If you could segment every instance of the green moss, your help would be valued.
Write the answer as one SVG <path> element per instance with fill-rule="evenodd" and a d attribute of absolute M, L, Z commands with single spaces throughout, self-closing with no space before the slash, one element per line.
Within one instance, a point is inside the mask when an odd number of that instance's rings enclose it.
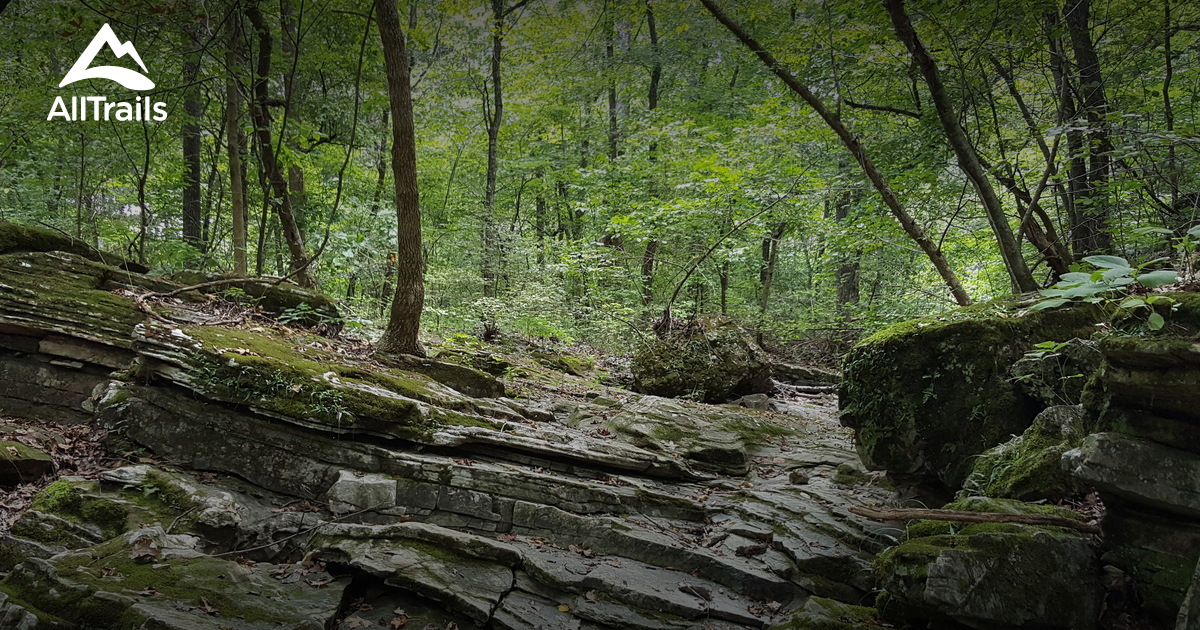
<path fill-rule="evenodd" d="M 832 480 L 834 484 L 843 485 L 853 485 L 865 483 L 869 480 L 869 476 L 848 463 L 843 463 L 838 466 L 835 475 Z"/>
<path fill-rule="evenodd" d="M 8 441 L 0 441 L 0 461 L 27 460 L 52 461 L 52 459 L 48 454 L 18 442 Z"/>
<path fill-rule="evenodd" d="M 1090 337 L 1106 315 L 1102 308 L 1078 307 L 1023 313 L 1013 302 L 991 302 L 932 317 L 910 321 L 886 328 L 857 344 L 846 357 L 839 393 L 842 422 L 855 430 L 860 452 L 869 467 L 887 469 L 894 478 L 957 488 L 969 471 L 973 456 L 1019 433 L 1030 425 L 1039 408 L 1008 380 L 1009 367 L 1037 342 Z"/>
<path fill-rule="evenodd" d="M 31 508 L 43 512 L 61 515 L 66 514 L 77 514 L 81 503 L 82 490 L 66 479 L 59 479 L 49 485 L 36 495 L 31 503 Z"/>
<path fill-rule="evenodd" d="M 1061 455 L 1078 444 L 1078 440 L 1066 440 L 1056 428 L 1038 426 L 1034 424 L 1021 435 L 982 454 L 973 467 L 970 474 L 964 482 L 964 492 L 991 497 L 1025 499 L 1047 499 L 1056 500 L 1073 493 L 1078 485 L 1061 466 Z"/>
<path fill-rule="evenodd" d="M 131 300 L 111 293 L 105 289 L 110 281 L 121 281 L 126 272 L 75 256 L 44 253 L 0 254 L 0 304 L 7 304 L 6 308 L 30 313 L 34 317 L 52 317 L 55 326 L 86 339 L 99 337 L 118 347 L 129 347 L 131 328 L 145 318 Z"/>
<path fill-rule="evenodd" d="M 115 537 L 129 529 L 129 509 L 119 502 L 100 495 L 97 486 L 92 483 L 77 484 L 64 479 L 59 479 L 48 486 L 35 496 L 31 504 L 32 509 L 63 518 L 73 523 L 93 525 L 100 528 L 104 537 L 108 539 Z M 39 540 L 48 542 L 43 535 Z"/>
<path fill-rule="evenodd" d="M 206 327 L 186 327 L 183 332 L 202 342 L 201 349 L 193 356 L 193 364 L 203 390 L 210 395 L 232 402 L 252 405 L 290 417 L 314 421 L 344 429 L 357 428 L 390 431 L 406 437 L 411 430 L 426 431 L 436 427 L 436 420 L 423 415 L 412 400 L 381 395 L 360 388 L 335 386 L 328 379 L 341 377 L 342 372 L 356 376 L 368 375 L 362 368 L 348 365 L 328 351 L 303 345 L 304 337 L 292 339 L 252 331 Z M 345 384 L 400 387 L 399 379 L 386 375 L 375 375 L 371 384 L 347 375 Z"/>
<path fill-rule="evenodd" d="M 162 597 L 199 607 L 206 604 L 220 611 L 219 617 L 242 619 L 247 622 L 275 623 L 281 619 L 269 606 L 247 604 L 236 585 L 230 583 L 231 577 L 247 570 L 233 562 L 205 557 L 190 559 L 171 559 L 166 568 L 155 568 L 149 563 L 140 563 L 130 557 L 129 549 L 122 540 L 114 540 L 97 546 L 84 553 L 68 554 L 51 563 L 62 577 L 88 587 L 83 589 L 47 589 L 45 580 L 29 569 L 14 571 L 0 585 L 1 589 L 26 603 L 32 611 L 49 610 L 85 627 L 119 629 L 141 627 L 142 617 L 117 600 L 93 598 L 93 591 L 117 592 L 136 599 L 139 592 L 152 588 Z M 272 593 L 262 592 L 262 597 L 270 597 Z"/>
<path fill-rule="evenodd" d="M 800 610 L 796 611 L 787 621 L 771 626 L 771 630 L 869 630 L 879 627 L 877 610 L 873 608 L 849 604 L 827 598 L 814 596 L 809 598 Z"/>
<path fill-rule="evenodd" d="M 781 422 L 748 416 L 737 416 L 718 425 L 719 429 L 733 433 L 739 436 L 744 443 L 751 445 L 761 445 L 766 443 L 770 440 L 797 435 L 800 431 L 798 428 L 786 425 Z"/>

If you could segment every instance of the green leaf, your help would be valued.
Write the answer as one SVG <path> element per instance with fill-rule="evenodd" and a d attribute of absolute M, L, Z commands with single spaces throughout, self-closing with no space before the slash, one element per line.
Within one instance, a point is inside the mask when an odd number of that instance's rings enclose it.
<path fill-rule="evenodd" d="M 1129 297 L 1122 301 L 1119 306 L 1120 308 L 1127 309 L 1138 308 L 1146 306 L 1147 302 L 1143 299 L 1138 297 Z"/>
<path fill-rule="evenodd" d="M 1144 227 L 1133 230 L 1134 234 L 1143 235 L 1154 234 L 1169 235 L 1173 234 L 1171 230 L 1165 228 L 1155 227 Z"/>
<path fill-rule="evenodd" d="M 1130 267 L 1129 261 L 1119 257 L 1107 255 L 1096 255 L 1083 258 L 1083 260 L 1098 267 L 1105 268 Z"/>
<path fill-rule="evenodd" d="M 1070 300 L 1063 298 L 1055 298 L 1038 302 L 1031 306 L 1030 310 L 1039 311 L 1059 307 L 1069 302 Z"/>
<path fill-rule="evenodd" d="M 1138 275 L 1136 279 L 1139 284 L 1148 288 L 1153 288 L 1176 282 L 1178 279 L 1177 273 L 1173 270 L 1156 270 L 1144 274 Z"/>
<path fill-rule="evenodd" d="M 1162 315 L 1156 312 L 1150 314 L 1147 323 L 1149 330 L 1156 331 L 1162 329 L 1165 324 L 1165 320 Z"/>
<path fill-rule="evenodd" d="M 1091 274 L 1082 272 L 1069 272 L 1061 276 L 1058 284 L 1062 284 L 1066 283 L 1075 284 L 1091 281 Z"/>
<path fill-rule="evenodd" d="M 1134 270 L 1130 267 L 1116 267 L 1105 270 L 1102 274 L 1102 279 L 1111 281 L 1118 278 L 1132 274 Z"/>
<path fill-rule="evenodd" d="M 1195 238 L 1200 239 L 1200 225 L 1197 225 L 1192 227 L 1192 228 L 1188 230 L 1187 234 Z"/>

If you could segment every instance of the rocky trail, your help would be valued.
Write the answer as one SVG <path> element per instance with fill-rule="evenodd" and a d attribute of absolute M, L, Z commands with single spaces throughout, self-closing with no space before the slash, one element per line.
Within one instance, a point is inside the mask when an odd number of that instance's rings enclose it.
<path fill-rule="evenodd" d="M 23 252 L 0 255 L 0 409 L 46 426 L 87 426 L 108 432 L 110 465 L 59 466 L 61 477 L 36 493 L 15 491 L 11 526 L 0 541 L 0 627 L 197 628 L 759 628 L 811 619 L 846 625 L 870 619 L 873 587 L 871 559 L 896 541 L 899 530 L 849 513 L 850 506 L 894 503 L 894 492 L 862 470 L 831 395 L 747 398 L 738 406 L 681 402 L 602 386 L 531 363 L 506 385 L 479 370 L 439 360 L 403 359 L 387 366 L 368 359 L 356 348 L 257 318 L 236 325 L 202 326 L 226 315 L 199 294 L 153 304 L 163 320 L 145 318 L 131 296 L 165 288 L 161 282 L 62 252 Z"/>
<path fill-rule="evenodd" d="M 1190 292 L 1164 294 L 1171 320 L 1152 335 L 1129 312 L 1086 306 L 1031 312 L 1017 299 L 897 324 L 861 341 L 847 355 L 837 396 L 829 373 L 767 363 L 757 347 L 727 321 L 691 322 L 678 336 L 649 343 L 630 361 L 634 388 L 714 401 L 711 405 L 616 388 L 604 365 L 551 347 L 439 342 L 432 358 L 373 355 L 366 343 L 338 333 L 327 298 L 283 285 L 244 280 L 220 296 L 181 288 L 210 278 L 154 278 L 44 238 L 35 243 L 8 235 L 0 249 L 0 615 L 0 628 L 199 629 L 300 628 L 698 629 L 867 630 L 873 627 L 1200 630 L 1200 494 L 1200 406 L 1200 298 Z M 309 303 L 310 322 L 282 317 Z M 735 389 L 775 389 L 727 400 Z"/>

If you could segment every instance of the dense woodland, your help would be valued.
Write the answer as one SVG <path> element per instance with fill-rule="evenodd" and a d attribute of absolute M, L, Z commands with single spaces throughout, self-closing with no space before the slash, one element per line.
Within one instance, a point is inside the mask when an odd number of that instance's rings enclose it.
<path fill-rule="evenodd" d="M 1115 254 L 1137 263 L 1190 252 L 1189 230 L 1199 219 L 1200 5 L 1179 0 L 1016 0 L 1011 2 L 674 0 L 459 0 L 142 2 L 134 0 L 19 0 L 4 4 L 0 146 L 0 219 L 48 226 L 163 272 L 192 268 L 239 275 L 287 276 L 343 299 L 352 326 L 383 326 L 390 313 L 435 335 L 513 333 L 620 349 L 644 335 L 666 314 L 727 313 L 777 344 L 819 337 L 848 338 L 901 319 L 1051 285 L 1087 254 Z M 103 79 L 56 85 L 103 23 L 137 47 L 157 87 L 135 94 Z M 170 114 L 164 122 L 46 120 L 54 97 L 85 94 L 166 101 Z M 132 65 L 105 50 L 95 63 Z"/>

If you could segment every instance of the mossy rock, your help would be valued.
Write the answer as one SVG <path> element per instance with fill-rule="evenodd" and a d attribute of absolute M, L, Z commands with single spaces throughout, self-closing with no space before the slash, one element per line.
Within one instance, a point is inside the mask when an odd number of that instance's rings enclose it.
<path fill-rule="evenodd" d="M 1063 453 L 1078 446 L 1089 430 L 1089 421 L 1081 405 L 1050 407 L 1037 416 L 1033 424 L 1020 435 L 981 454 L 963 484 L 963 493 L 989 497 L 1025 500 L 1058 500 L 1082 491 L 1082 485 L 1064 470 L 1061 463 Z"/>
<path fill-rule="evenodd" d="M 977 628 L 1014 628 L 1018 627 L 1065 628 L 1091 627 L 1098 615 L 1101 595 L 1099 561 L 1087 537 L 1062 529 L 985 522 L 957 528 L 954 533 L 942 533 L 914 537 L 882 553 L 873 564 L 881 589 L 876 604 L 883 619 L 917 625 L 950 622 Z"/>
<path fill-rule="evenodd" d="M 532 353 L 532 357 L 540 364 L 548 368 L 576 376 L 583 377 L 590 375 L 595 368 L 595 361 L 589 358 L 551 350 L 537 350 Z"/>
<path fill-rule="evenodd" d="M 0 320 L 42 330 L 59 332 L 82 339 L 97 341 L 119 348 L 129 348 L 132 328 L 144 319 L 144 315 L 130 299 L 111 293 L 111 289 L 126 284 L 142 284 L 147 278 L 95 262 L 74 254 L 54 252 L 0 254 Z"/>
<path fill-rule="evenodd" d="M 1021 311 L 1014 302 L 992 302 L 887 327 L 857 344 L 846 357 L 839 393 L 842 423 L 854 429 L 858 452 L 869 468 L 887 470 L 890 477 L 905 485 L 922 486 L 943 492 L 956 490 L 969 472 L 975 456 L 1029 428 L 1042 405 L 1019 390 L 1009 377 L 1010 367 L 1037 343 L 1090 337 L 1107 314 L 1100 306 L 1077 306 L 1041 311 Z"/>
<path fill-rule="evenodd" d="M 788 616 L 787 620 L 771 626 L 770 630 L 874 630 L 880 627 L 876 608 L 850 604 L 822 597 L 808 597 L 802 606 Z"/>
<path fill-rule="evenodd" d="M 635 389 L 640 392 L 665 397 L 689 397 L 705 402 L 724 402 L 736 394 L 769 393 L 774 389 L 771 379 L 771 363 L 760 347 L 732 320 L 724 317 L 698 318 L 674 336 L 648 343 L 634 355 L 631 366 Z"/>
<path fill-rule="evenodd" d="M 0 592 L 4 592 L 42 620 L 59 619 L 61 624 L 50 627 L 125 629 L 160 627 L 162 618 L 178 618 L 179 611 L 207 611 L 215 627 L 247 628 L 300 627 L 319 626 L 336 612 L 346 581 L 339 581 L 322 588 L 314 588 L 300 580 L 287 585 L 271 574 L 278 567 L 267 564 L 246 566 L 230 560 L 212 558 L 180 548 L 150 561 L 138 552 L 151 547 L 134 547 L 127 538 L 136 534 L 139 539 L 157 535 L 156 549 L 166 550 L 171 541 L 187 540 L 187 536 L 165 536 L 157 525 L 81 551 L 60 555 L 49 561 L 33 559 L 14 568 L 0 584 Z"/>
<path fill-rule="evenodd" d="M 0 254 L 59 251 L 74 254 L 93 261 L 139 273 L 144 273 L 148 270 L 140 265 L 128 261 L 117 255 L 101 251 L 83 241 L 53 230 L 0 220 Z"/>
<path fill-rule="evenodd" d="M 0 441 L 0 485 L 7 486 L 13 486 L 34 481 L 54 471 L 54 463 L 51 457 L 46 453 L 18 442 L 8 441 Z"/>

